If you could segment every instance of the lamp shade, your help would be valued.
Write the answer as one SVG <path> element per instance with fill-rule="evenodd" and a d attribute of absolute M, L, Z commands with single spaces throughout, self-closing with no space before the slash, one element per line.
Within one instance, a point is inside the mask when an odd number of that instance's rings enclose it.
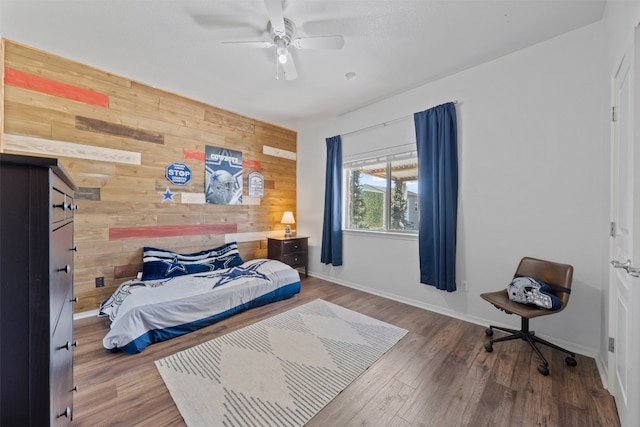
<path fill-rule="evenodd" d="M 295 221 L 293 213 L 290 211 L 285 211 L 282 217 L 281 222 L 283 224 L 295 224 Z"/>

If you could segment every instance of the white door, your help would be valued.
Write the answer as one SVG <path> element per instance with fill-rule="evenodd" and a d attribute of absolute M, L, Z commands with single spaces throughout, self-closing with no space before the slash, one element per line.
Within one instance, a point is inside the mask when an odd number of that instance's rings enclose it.
<path fill-rule="evenodd" d="M 635 119 L 640 112 L 640 81 L 638 75 L 640 56 L 640 30 L 636 27 L 634 44 L 623 60 L 614 80 L 614 89 L 615 120 L 613 124 L 612 165 L 612 220 L 614 224 L 610 248 L 612 264 L 610 271 L 609 303 L 609 333 L 614 339 L 614 351 L 609 353 L 608 367 L 609 371 L 610 390 L 616 401 L 621 421 L 623 427 L 640 426 L 640 344 L 640 277 L 640 244 L 640 133 L 640 120 Z"/>

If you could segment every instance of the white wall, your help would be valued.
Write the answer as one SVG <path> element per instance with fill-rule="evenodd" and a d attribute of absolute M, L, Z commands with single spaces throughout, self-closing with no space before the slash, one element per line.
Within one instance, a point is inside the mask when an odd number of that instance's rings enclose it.
<path fill-rule="evenodd" d="M 310 272 L 314 275 L 444 313 L 482 323 L 519 325 L 519 318 L 505 315 L 479 298 L 480 293 L 506 287 L 521 256 L 532 256 L 570 263 L 575 267 L 574 290 L 568 310 L 557 315 L 534 320 L 533 326 L 536 331 L 585 354 L 596 355 L 600 348 L 604 258 L 607 226 L 608 174 L 603 158 L 608 142 L 602 139 L 604 123 L 602 113 L 609 100 L 603 82 L 603 24 L 597 23 L 568 34 L 333 119 L 320 119 L 298 126 L 298 233 L 310 236 Z M 458 100 L 460 183 L 458 223 L 457 278 L 469 280 L 469 292 L 447 293 L 419 283 L 417 240 L 344 234 L 344 264 L 341 268 L 320 264 L 325 159 L 326 154 L 324 138 L 403 117 L 450 100 Z M 350 153 L 379 147 L 380 140 L 391 146 L 415 141 L 412 119 L 343 138 L 343 153 Z"/>

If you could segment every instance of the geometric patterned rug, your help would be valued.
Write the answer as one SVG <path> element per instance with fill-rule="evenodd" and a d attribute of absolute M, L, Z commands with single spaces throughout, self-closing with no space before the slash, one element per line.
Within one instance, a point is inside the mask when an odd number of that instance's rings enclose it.
<path fill-rule="evenodd" d="M 406 330 L 322 300 L 316 300 L 157 361 L 156 366 L 181 414 L 188 426 L 302 426 L 406 334 Z"/>

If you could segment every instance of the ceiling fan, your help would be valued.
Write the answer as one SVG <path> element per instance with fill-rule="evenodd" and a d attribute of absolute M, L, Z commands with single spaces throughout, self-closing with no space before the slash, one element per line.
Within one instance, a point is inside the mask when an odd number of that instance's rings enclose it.
<path fill-rule="evenodd" d="M 290 48 L 302 49 L 341 49 L 344 45 L 344 40 L 343 36 L 339 35 L 315 36 L 311 37 L 295 37 L 296 33 L 296 27 L 294 23 L 283 16 L 283 7 L 282 0 L 264 0 L 268 12 L 269 20 L 267 27 L 267 31 L 271 40 L 267 41 L 224 41 L 223 44 L 231 44 L 235 46 L 250 48 L 270 48 L 275 47 L 277 58 L 276 67 L 281 64 L 286 80 L 295 80 L 298 76 L 295 64 L 292 56 L 290 52 Z"/>

